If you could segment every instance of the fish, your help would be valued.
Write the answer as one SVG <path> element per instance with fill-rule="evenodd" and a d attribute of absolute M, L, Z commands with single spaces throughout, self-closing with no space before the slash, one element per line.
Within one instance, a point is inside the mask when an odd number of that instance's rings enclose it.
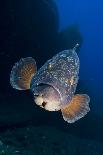
<path fill-rule="evenodd" d="M 31 57 L 22 58 L 16 63 L 14 65 L 11 70 L 10 77 L 10 83 L 13 88 L 19 90 L 28 90 L 28 88 L 33 95 L 34 102 L 40 107 L 51 112 L 52 111 L 60 111 L 64 120 L 69 123 L 73 123 L 75 122 L 86 115 L 90 110 L 89 104 L 90 102 L 90 97 L 86 94 L 76 94 L 76 90 L 79 79 L 80 60 L 76 52 L 76 50 L 79 45 L 77 43 L 73 49 L 67 49 L 62 51 L 58 53 L 48 60 L 47 61 L 41 68 L 37 70 L 37 68 L 36 61 Z"/>

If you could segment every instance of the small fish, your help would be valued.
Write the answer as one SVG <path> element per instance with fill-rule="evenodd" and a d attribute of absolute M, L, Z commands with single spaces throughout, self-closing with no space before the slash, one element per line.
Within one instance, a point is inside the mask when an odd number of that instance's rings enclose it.
<path fill-rule="evenodd" d="M 30 89 L 34 96 L 34 101 L 37 105 L 46 110 L 51 111 L 61 111 L 63 118 L 63 119 L 69 123 L 73 123 L 86 115 L 90 110 L 89 105 L 90 99 L 88 95 L 86 94 L 75 94 L 76 89 L 78 81 L 79 68 L 80 64 L 79 59 L 76 52 L 76 49 L 78 45 L 77 43 L 76 45 L 73 49 L 65 50 L 59 53 L 54 56 L 49 60 L 37 71 L 36 63 L 34 59 L 31 57 L 23 58 L 13 66 L 10 76 L 10 82 L 12 87 L 19 90 L 23 90 Z"/>

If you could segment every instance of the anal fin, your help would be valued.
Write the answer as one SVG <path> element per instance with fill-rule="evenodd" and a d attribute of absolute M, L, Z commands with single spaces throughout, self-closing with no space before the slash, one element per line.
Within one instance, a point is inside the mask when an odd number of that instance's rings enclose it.
<path fill-rule="evenodd" d="M 63 115 L 63 119 L 69 123 L 73 123 L 86 115 L 88 111 L 89 112 L 90 111 L 89 104 L 88 104 L 90 101 L 90 99 L 88 95 L 84 94 L 77 94 L 72 98 L 71 102 L 61 109 L 62 115 Z"/>

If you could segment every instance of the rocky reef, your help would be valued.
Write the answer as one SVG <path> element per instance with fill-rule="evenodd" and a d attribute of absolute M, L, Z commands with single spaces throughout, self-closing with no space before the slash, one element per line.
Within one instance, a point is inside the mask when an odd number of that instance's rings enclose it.
<path fill-rule="evenodd" d="M 9 129 L 1 134 L 0 135 L 0 155 L 43 155 L 67 155 L 65 154 L 74 155 L 98 155 L 103 154 L 102 143 L 97 142 L 93 140 L 84 139 L 71 135 L 68 133 L 62 132 L 59 130 L 53 127 L 43 126 L 39 127 L 29 126 L 28 127 L 20 128 L 19 129 L 15 128 L 11 130 Z"/>
<path fill-rule="evenodd" d="M 2 8 L 0 17 L 2 22 L 0 30 L 0 40 L 3 42 L 0 46 L 0 89 L 0 127 L 4 127 L 9 126 L 25 124 L 29 121 L 34 121 L 35 113 L 34 111 L 37 107 L 34 108 L 34 103 L 30 92 L 18 91 L 14 90 L 10 85 L 9 79 L 10 77 L 10 72 L 13 65 L 18 60 L 22 57 L 32 56 L 36 61 L 39 68 L 44 62 L 50 58 L 55 54 L 60 51 L 68 48 L 72 48 L 78 42 L 81 47 L 82 41 L 82 37 L 79 30 L 78 26 L 75 25 L 69 26 L 65 29 L 59 32 L 59 17 L 57 8 L 55 2 L 51 0 L 46 1 L 44 0 L 34 0 L 36 1 L 31 0 L 21 1 L 19 0 L 14 3 L 10 0 L 11 1 L 5 1 L 1 5 Z M 48 116 L 48 113 L 42 112 L 44 116 Z"/>
<path fill-rule="evenodd" d="M 71 48 L 78 42 L 81 46 L 82 42 L 82 36 L 79 30 L 78 26 L 69 26 L 64 30 L 60 32 L 59 31 L 59 16 L 57 8 L 55 2 L 52 0 L 47 0 L 49 1 L 43 0 L 34 0 L 36 1 L 31 0 L 27 0 L 23 1 L 19 0 L 14 2 L 5 0 L 3 3 L 0 3 L 1 11 L 0 18 L 1 22 L 0 29 L 0 69 L 1 73 L 0 80 L 0 92 L 3 93 L 7 93 L 8 95 L 8 92 L 12 91 L 10 86 L 9 83 L 9 77 L 11 69 L 14 63 L 18 61 L 21 57 L 25 57 L 29 56 L 33 57 L 36 61 L 38 66 L 38 68 L 42 65 L 50 58 L 55 54 L 62 50 L 66 49 L 67 48 Z"/>

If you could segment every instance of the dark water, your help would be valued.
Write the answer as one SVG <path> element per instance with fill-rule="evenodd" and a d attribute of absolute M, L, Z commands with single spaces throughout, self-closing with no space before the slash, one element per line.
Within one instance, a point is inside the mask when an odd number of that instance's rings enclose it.
<path fill-rule="evenodd" d="M 103 97 L 102 93 L 103 81 L 102 83 L 103 75 L 103 49 L 102 45 L 103 39 L 103 17 L 102 19 L 103 11 L 103 4 L 102 0 L 87 1 L 77 0 L 54 0 L 56 1 L 48 0 L 19 0 L 14 2 L 5 0 L 6 1 L 0 2 L 0 155 L 103 155 Z M 38 68 L 39 68 L 50 58 L 55 54 L 63 50 L 73 48 L 77 42 L 81 46 L 76 50 L 80 59 L 80 69 L 79 80 L 77 88 L 77 93 L 86 93 L 91 97 L 90 106 L 91 111 L 83 118 L 73 124 L 69 124 L 63 120 L 60 112 L 49 112 L 40 108 L 34 103 L 32 94 L 28 91 L 19 91 L 12 88 L 9 81 L 11 68 L 20 58 L 30 56 L 36 60 Z"/>

